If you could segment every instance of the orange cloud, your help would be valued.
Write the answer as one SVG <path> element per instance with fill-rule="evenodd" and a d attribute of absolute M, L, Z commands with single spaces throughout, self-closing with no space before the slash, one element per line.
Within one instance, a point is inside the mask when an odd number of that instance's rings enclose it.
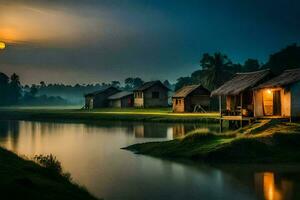
<path fill-rule="evenodd" d="M 1 23 L 0 32 L 0 41 L 2 40 L 8 43 L 16 43 L 23 42 L 34 43 L 40 45 L 49 45 L 72 46 L 83 45 L 86 43 L 99 39 L 102 35 L 101 26 L 103 23 L 100 18 L 78 15 L 78 8 L 74 9 L 60 8 L 49 7 L 51 8 L 45 8 L 33 6 L 17 5 L 8 5 L 4 6 L 0 6 L 0 19 Z"/>

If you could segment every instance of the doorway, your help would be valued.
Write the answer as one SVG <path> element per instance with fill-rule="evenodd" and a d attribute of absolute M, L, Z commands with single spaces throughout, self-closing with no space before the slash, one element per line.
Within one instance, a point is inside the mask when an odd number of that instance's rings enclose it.
<path fill-rule="evenodd" d="M 263 101 L 264 115 L 267 116 L 280 116 L 281 114 L 281 97 L 280 90 L 270 91 L 272 90 L 267 90 L 263 92 Z"/>

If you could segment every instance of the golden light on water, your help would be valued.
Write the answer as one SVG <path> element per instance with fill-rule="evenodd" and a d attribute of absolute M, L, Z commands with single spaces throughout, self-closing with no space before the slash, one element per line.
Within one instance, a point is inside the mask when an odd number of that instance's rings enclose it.
<path fill-rule="evenodd" d="M 6 44 L 4 42 L 0 42 L 0 50 L 2 50 L 6 48 Z"/>

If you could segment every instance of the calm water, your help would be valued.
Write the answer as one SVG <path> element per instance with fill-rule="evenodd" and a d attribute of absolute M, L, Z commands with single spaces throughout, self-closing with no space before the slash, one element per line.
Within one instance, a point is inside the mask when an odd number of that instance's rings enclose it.
<path fill-rule="evenodd" d="M 65 170 L 71 173 L 74 180 L 87 187 L 90 192 L 99 197 L 109 200 L 123 200 L 184 199 L 226 199 L 230 200 L 255 199 L 279 200 L 284 199 L 300 199 L 300 195 L 296 193 L 300 190 L 300 166 L 249 166 L 245 165 L 223 166 L 210 166 L 173 162 L 141 155 L 136 155 L 130 152 L 119 149 L 131 144 L 150 141 L 167 140 L 184 135 L 187 132 L 196 128 L 201 128 L 205 131 L 218 131 L 218 124 L 185 124 L 121 123 L 114 122 L 99 124 L 46 123 L 19 121 L 0 121 L 0 145 L 21 154 L 31 157 L 37 154 L 54 154 L 61 162 Z"/>

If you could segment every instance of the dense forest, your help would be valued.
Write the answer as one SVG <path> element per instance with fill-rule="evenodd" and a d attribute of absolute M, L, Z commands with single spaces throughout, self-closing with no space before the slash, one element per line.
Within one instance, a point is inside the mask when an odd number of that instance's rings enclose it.
<path fill-rule="evenodd" d="M 22 86 L 19 76 L 14 73 L 9 77 L 5 74 L 0 72 L 0 106 L 15 105 L 79 105 L 83 104 L 83 95 L 87 93 L 102 89 L 109 86 L 114 86 L 126 90 L 131 90 L 143 84 L 145 81 L 138 77 L 132 77 L 126 78 L 122 84 L 120 81 L 112 81 L 109 83 L 83 84 L 70 85 L 60 84 L 47 84 L 43 81 L 36 85 L 35 84 Z M 194 71 L 190 76 L 182 77 L 178 78 L 176 84 L 171 84 L 167 79 L 163 83 L 172 90 L 176 90 L 186 85 L 197 84 L 202 84 L 206 87 L 211 90 L 215 89 L 231 78 L 236 72 L 249 72 L 264 69 L 270 69 L 274 75 L 280 74 L 283 70 L 300 67 L 300 47 L 296 44 L 292 44 L 277 52 L 270 55 L 268 61 L 264 63 L 259 62 L 257 59 L 249 58 L 243 64 L 233 63 L 229 57 L 223 53 L 217 52 L 213 54 L 206 53 L 202 55 L 199 64 L 199 70 Z"/>

